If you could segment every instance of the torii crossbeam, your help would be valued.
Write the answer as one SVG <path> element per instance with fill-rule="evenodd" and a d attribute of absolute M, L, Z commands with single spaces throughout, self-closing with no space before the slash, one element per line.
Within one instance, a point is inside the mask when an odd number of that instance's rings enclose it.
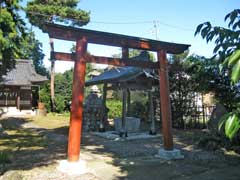
<path fill-rule="evenodd" d="M 162 127 L 162 131 L 164 139 L 164 149 L 168 151 L 173 150 L 172 123 L 169 93 L 168 64 L 166 54 L 178 54 L 182 53 L 189 48 L 190 45 L 171 43 L 130 36 L 97 31 L 83 29 L 81 28 L 76 28 L 53 24 L 46 24 L 46 30 L 50 37 L 50 38 L 59 39 L 76 42 L 76 53 L 51 52 L 51 59 L 55 60 L 74 61 L 74 73 L 72 95 L 72 101 L 69 132 L 68 147 L 68 162 L 74 162 L 79 160 L 81 139 L 83 103 L 85 80 L 85 75 L 86 63 L 93 63 L 106 64 L 118 66 L 133 66 L 147 68 L 158 69 L 160 78 L 160 99 L 161 105 Z M 87 44 L 89 43 L 121 47 L 122 49 L 122 58 L 112 58 L 96 56 L 87 54 Z M 147 62 L 128 59 L 129 53 L 129 48 L 153 51 L 157 51 L 158 62 Z"/>

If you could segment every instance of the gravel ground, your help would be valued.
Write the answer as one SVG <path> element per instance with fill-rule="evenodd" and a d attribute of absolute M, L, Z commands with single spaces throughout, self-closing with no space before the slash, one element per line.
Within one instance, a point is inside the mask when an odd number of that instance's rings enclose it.
<path fill-rule="evenodd" d="M 6 167 L 6 172 L 0 178 L 0 180 L 22 180 L 20 179 L 29 180 L 86 180 L 135 180 L 161 179 L 165 180 L 184 179 L 203 179 L 220 180 L 227 179 L 238 180 L 240 176 L 240 160 L 238 155 L 234 154 L 227 155 L 222 149 L 215 151 L 205 151 L 197 147 L 195 139 L 188 135 L 182 131 L 174 131 L 174 141 L 175 147 L 181 149 L 185 157 L 184 160 L 168 161 L 156 158 L 154 156 L 162 146 L 162 138 L 144 139 L 121 141 L 111 140 L 96 136 L 91 133 L 83 133 L 81 151 L 81 159 L 86 161 L 90 172 L 83 175 L 73 176 L 75 175 L 69 175 L 59 172 L 56 168 L 58 165 L 58 160 L 66 159 L 67 138 L 66 134 L 58 134 L 46 129 L 40 128 L 30 123 L 26 123 L 23 128 L 34 130 L 46 138 L 47 146 L 41 149 L 32 152 L 21 150 L 17 152 L 15 161 L 10 164 Z"/>

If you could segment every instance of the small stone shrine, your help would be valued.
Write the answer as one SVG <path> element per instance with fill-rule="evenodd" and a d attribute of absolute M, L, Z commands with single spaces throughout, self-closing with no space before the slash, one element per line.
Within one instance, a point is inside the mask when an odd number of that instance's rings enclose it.
<path fill-rule="evenodd" d="M 104 115 L 104 109 L 103 102 L 101 96 L 100 91 L 96 85 L 95 85 L 91 87 L 90 92 L 90 93 L 86 98 L 84 106 L 83 119 L 83 130 L 88 131 L 103 131 Z"/>

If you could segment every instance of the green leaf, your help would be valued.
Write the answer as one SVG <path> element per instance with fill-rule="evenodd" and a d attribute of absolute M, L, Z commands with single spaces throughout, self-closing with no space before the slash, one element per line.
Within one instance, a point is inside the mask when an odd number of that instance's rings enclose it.
<path fill-rule="evenodd" d="M 238 20 L 237 22 L 233 24 L 232 29 L 235 30 L 238 28 L 240 28 L 240 22 Z"/>
<path fill-rule="evenodd" d="M 195 32 L 194 36 L 196 36 L 201 30 L 204 24 L 205 23 L 198 25 Z"/>
<path fill-rule="evenodd" d="M 231 75 L 231 79 L 233 83 L 235 83 L 239 80 L 240 76 L 240 58 L 238 61 L 233 67 Z"/>
<path fill-rule="evenodd" d="M 230 13 L 226 15 L 224 19 L 225 21 L 230 17 L 231 13 Z"/>
<path fill-rule="evenodd" d="M 222 127 L 229 117 L 230 115 L 231 117 L 232 113 L 227 113 L 223 115 L 220 119 L 218 123 L 218 130 L 220 131 Z"/>
<path fill-rule="evenodd" d="M 231 12 L 230 15 L 230 21 L 228 25 L 230 27 L 234 22 L 238 14 L 236 10 L 235 10 Z"/>
<path fill-rule="evenodd" d="M 221 65 L 223 66 L 223 67 L 227 65 L 229 61 L 229 58 L 225 58 L 225 59 Z"/>
<path fill-rule="evenodd" d="M 225 128 L 225 133 L 228 138 L 232 139 L 236 134 L 239 130 L 240 128 L 240 124 L 238 116 L 236 114 L 232 114 L 234 115 L 229 116 L 226 121 Z"/>
<path fill-rule="evenodd" d="M 222 44 L 218 44 L 220 45 L 216 45 L 213 51 L 215 53 L 221 48 Z"/>
<path fill-rule="evenodd" d="M 215 35 L 215 33 L 216 32 L 212 31 L 207 34 L 206 38 L 207 44 L 209 41 L 213 41 L 212 40 Z"/>
<path fill-rule="evenodd" d="M 202 29 L 201 34 L 201 35 L 203 39 L 206 38 L 206 37 L 210 31 L 211 30 L 211 26 L 209 22 L 206 22 L 205 24 L 206 26 Z"/>
<path fill-rule="evenodd" d="M 240 50 L 239 49 L 235 51 L 229 58 L 228 64 L 229 66 L 235 64 L 240 58 Z"/>

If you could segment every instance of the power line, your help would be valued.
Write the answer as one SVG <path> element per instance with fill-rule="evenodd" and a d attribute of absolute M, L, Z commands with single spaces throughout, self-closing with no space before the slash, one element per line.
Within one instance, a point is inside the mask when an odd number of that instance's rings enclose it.
<path fill-rule="evenodd" d="M 185 27 L 183 27 L 170 24 L 157 20 L 153 20 L 155 21 L 124 21 L 120 22 L 104 21 L 90 21 L 89 23 L 97 24 L 101 24 L 116 25 L 124 25 L 124 24 L 128 25 L 145 24 L 150 24 L 154 23 L 154 27 L 156 30 L 158 25 L 158 28 L 160 23 L 161 25 L 175 29 L 186 31 L 194 31 L 196 30 L 191 28 Z M 50 15 L 44 14 L 36 12 L 28 12 L 29 14 L 38 15 L 46 17 L 52 16 Z M 84 21 L 68 18 L 63 18 L 70 21 L 73 21 L 84 22 Z M 54 17 L 60 17 L 55 15 L 54 15 Z M 156 33 L 156 38 L 157 36 L 157 31 Z"/>
<path fill-rule="evenodd" d="M 158 21 L 157 21 L 159 24 L 170 27 L 175 29 L 179 29 L 187 31 L 195 31 L 195 29 L 189 28 L 178 26 L 172 25 L 164 22 Z"/>
<path fill-rule="evenodd" d="M 153 22 L 151 21 L 133 21 L 125 22 L 127 21 L 123 22 L 111 22 L 97 21 L 90 21 L 90 23 L 103 24 L 120 24 L 118 25 L 125 24 L 150 24 Z"/>
<path fill-rule="evenodd" d="M 180 29 L 186 31 L 195 31 L 194 29 L 178 26 L 173 25 L 157 20 L 155 22 L 155 20 L 153 21 L 132 21 L 126 22 L 128 21 L 122 22 L 113 22 L 97 21 L 90 21 L 90 23 L 101 24 L 114 24 L 112 25 L 116 24 L 114 25 L 131 24 L 129 25 L 133 24 L 131 25 L 138 24 L 152 24 L 154 22 L 154 27 L 158 25 L 156 24 L 161 24 L 161 25 L 176 29 Z"/>

